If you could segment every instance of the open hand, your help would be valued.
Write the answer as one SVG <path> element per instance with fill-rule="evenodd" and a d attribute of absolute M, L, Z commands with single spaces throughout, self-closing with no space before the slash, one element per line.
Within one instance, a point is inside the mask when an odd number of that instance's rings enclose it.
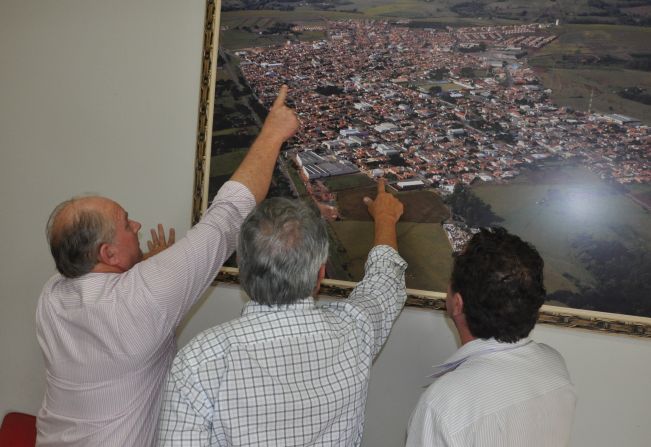
<path fill-rule="evenodd" d="M 143 259 L 146 259 L 162 251 L 172 245 L 175 241 L 175 228 L 169 228 L 169 234 L 167 238 L 165 236 L 165 232 L 162 224 L 158 224 L 156 232 L 155 228 L 150 230 L 151 234 L 151 240 L 147 242 L 149 252 L 144 255 Z"/>

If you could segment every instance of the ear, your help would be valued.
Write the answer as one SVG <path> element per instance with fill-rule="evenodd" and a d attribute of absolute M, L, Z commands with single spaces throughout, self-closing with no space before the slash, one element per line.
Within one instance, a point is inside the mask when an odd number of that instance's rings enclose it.
<path fill-rule="evenodd" d="M 113 265 L 116 261 L 115 251 L 113 245 L 106 243 L 102 243 L 100 246 L 98 256 L 98 263 L 109 265 Z"/>
<path fill-rule="evenodd" d="M 322 280 L 325 278 L 326 265 L 324 263 L 320 268 L 318 274 L 317 280 L 313 294 L 312 294 L 315 298 L 318 294 Z"/>
<path fill-rule="evenodd" d="M 460 293 L 457 292 L 453 293 L 450 301 L 451 307 L 449 314 L 452 318 L 460 316 L 464 313 L 464 308 L 463 299 Z"/>

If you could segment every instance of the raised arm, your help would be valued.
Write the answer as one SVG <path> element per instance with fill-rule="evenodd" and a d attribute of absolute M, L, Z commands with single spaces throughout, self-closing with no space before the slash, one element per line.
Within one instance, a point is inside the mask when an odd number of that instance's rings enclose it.
<path fill-rule="evenodd" d="M 377 195 L 375 200 L 368 197 L 364 197 L 364 202 L 367 206 L 369 212 L 373 218 L 375 223 L 374 238 L 374 245 L 388 245 L 396 250 L 398 249 L 397 238 L 396 225 L 403 212 L 403 206 L 401 202 L 392 195 L 385 191 L 385 183 L 383 179 L 378 180 Z"/>
<path fill-rule="evenodd" d="M 243 161 L 230 179 L 244 184 L 253 194 L 258 204 L 266 197 L 277 158 L 282 144 L 296 132 L 299 124 L 298 119 L 294 111 L 285 105 L 288 87 L 283 85 L 268 114 L 260 133 L 254 142 Z"/>
<path fill-rule="evenodd" d="M 239 167 L 228 182 L 222 187 L 199 223 L 189 230 L 185 237 L 169 246 L 169 238 L 165 242 L 168 248 L 136 265 L 125 278 L 124 283 L 127 287 L 135 276 L 144 282 L 143 296 L 155 302 L 161 311 L 153 321 L 151 330 L 164 334 L 175 328 L 191 306 L 208 286 L 225 260 L 232 254 L 242 222 L 254 205 L 266 196 L 277 157 L 282 143 L 297 131 L 298 120 L 294 112 L 284 105 L 288 87 L 283 86 L 271 109 L 258 137 L 253 144 Z M 134 314 L 130 308 L 137 305 L 136 300 L 125 300 L 126 316 Z M 157 235 L 159 245 L 164 231 Z"/>
<path fill-rule="evenodd" d="M 389 334 L 394 321 L 405 303 L 406 297 L 404 274 L 407 265 L 397 252 L 396 224 L 403 212 L 403 206 L 401 202 L 390 194 L 385 192 L 385 182 L 381 179 L 378 183 L 377 197 L 373 200 L 368 197 L 363 198 L 375 223 L 375 232 L 374 245 L 369 254 L 365 267 L 365 275 L 355 288 L 348 299 L 342 302 L 346 306 L 351 306 L 355 309 L 354 314 L 360 325 L 361 333 L 371 335 L 369 356 L 366 360 L 370 363 L 380 350 Z"/>

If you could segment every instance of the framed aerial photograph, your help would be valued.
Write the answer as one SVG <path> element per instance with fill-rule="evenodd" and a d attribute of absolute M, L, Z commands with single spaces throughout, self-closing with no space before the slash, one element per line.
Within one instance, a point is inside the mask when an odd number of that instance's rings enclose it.
<path fill-rule="evenodd" d="M 342 297 L 362 277 L 365 258 L 372 244 L 372 221 L 361 198 L 374 192 L 376 179 L 385 178 L 389 188 L 406 206 L 398 228 L 400 254 L 410 263 L 406 276 L 410 305 L 442 310 L 453 257 L 479 227 L 500 225 L 536 246 L 545 262 L 545 283 L 549 298 L 541 311 L 540 322 L 651 338 L 651 52 L 651 9 L 635 2 L 578 0 L 566 9 L 561 1 L 397 1 L 383 0 L 255 1 L 206 1 L 193 217 L 196 223 L 207 204 L 240 163 L 256 135 L 281 85 L 289 85 L 288 104 L 295 108 L 302 124 L 298 134 L 283 146 L 269 194 L 306 200 L 318 207 L 328 224 L 331 244 L 325 293 Z M 237 281 L 237 270 L 232 265 L 221 274 L 223 280 Z"/>

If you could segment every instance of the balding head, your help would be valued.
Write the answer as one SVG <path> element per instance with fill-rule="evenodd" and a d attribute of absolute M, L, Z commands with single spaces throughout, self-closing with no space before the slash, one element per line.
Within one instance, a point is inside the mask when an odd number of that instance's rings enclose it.
<path fill-rule="evenodd" d="M 103 243 L 111 243 L 115 235 L 115 208 L 120 206 L 106 197 L 90 196 L 71 199 L 63 202 L 56 207 L 51 214 L 47 224 L 46 233 L 52 254 L 58 271 L 66 277 L 73 278 L 81 276 L 91 271 L 97 263 L 100 248 Z"/>

